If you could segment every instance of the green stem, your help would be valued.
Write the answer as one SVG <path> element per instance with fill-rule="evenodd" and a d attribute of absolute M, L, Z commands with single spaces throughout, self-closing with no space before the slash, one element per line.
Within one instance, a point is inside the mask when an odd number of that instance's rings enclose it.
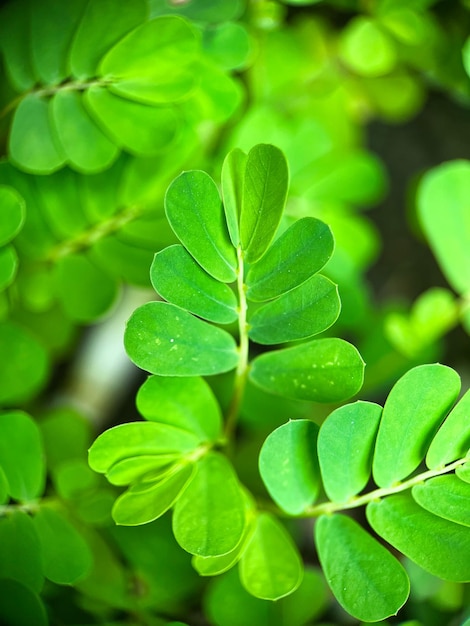
<path fill-rule="evenodd" d="M 402 483 L 386 488 L 379 488 L 361 496 L 357 496 L 344 503 L 327 502 L 309 507 L 300 517 L 316 517 L 323 514 L 329 514 L 343 510 L 356 508 L 367 504 L 372 501 L 408 490 L 415 485 L 423 482 L 428 479 L 451 472 L 461 465 L 469 462 L 469 457 L 458 460 L 438 470 L 429 470 L 413 477 Z"/>
<path fill-rule="evenodd" d="M 0 517 L 6 516 L 16 511 L 24 512 L 28 514 L 32 513 L 36 513 L 40 508 L 38 502 L 29 502 L 31 503 L 19 504 L 6 504 L 0 506 Z"/>
<path fill-rule="evenodd" d="M 244 267 L 243 254 L 239 245 L 237 249 L 238 264 L 237 281 L 237 287 L 239 302 L 239 316 L 238 320 L 239 332 L 239 356 L 238 363 L 235 375 L 233 395 L 227 415 L 224 432 L 226 440 L 230 440 L 235 428 L 246 384 L 248 369 L 249 346 L 247 318 L 247 304 L 244 280 Z"/>

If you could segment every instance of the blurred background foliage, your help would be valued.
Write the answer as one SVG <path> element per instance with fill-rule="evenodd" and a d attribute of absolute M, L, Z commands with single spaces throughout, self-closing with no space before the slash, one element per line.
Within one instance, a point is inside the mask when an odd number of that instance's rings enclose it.
<path fill-rule="evenodd" d="M 167 184 L 184 169 L 205 169 L 219 181 L 223 157 L 233 146 L 248 150 L 259 142 L 275 144 L 286 153 L 290 169 L 290 191 L 282 230 L 299 217 L 316 216 L 331 225 L 337 245 L 325 273 L 338 284 L 343 308 L 333 333 L 356 344 L 368 366 L 361 398 L 381 401 L 397 378 L 413 365 L 439 360 L 457 369 L 469 387 L 470 201 L 470 3 L 466 0 L 130 0 L 89 0 L 58 1 L 13 0 L 3 4 L 0 17 L 0 352 L 1 455 L 0 514 L 19 501 L 16 514 L 0 517 L 0 622 L 10 624 L 177 624 L 230 626 L 356 623 L 331 600 L 315 561 L 307 527 L 292 528 L 311 568 L 296 594 L 273 605 L 247 595 L 232 571 L 206 585 L 174 541 L 166 518 L 139 528 L 114 527 L 109 512 L 116 493 L 87 467 L 86 450 L 103 427 L 135 418 L 134 395 L 142 376 L 130 365 L 121 348 L 125 320 L 136 305 L 153 298 L 148 271 L 155 252 L 175 241 L 162 209 Z M 308 417 L 320 423 L 332 407 L 276 398 L 249 386 L 243 404 L 236 462 L 241 481 L 264 498 L 256 465 L 257 453 L 266 434 L 289 418 Z M 439 581 L 410 564 L 413 594 L 401 617 L 386 623 L 461 626 L 470 615 L 469 586 Z M 223 407 L 228 400 L 229 376 L 209 379 Z M 15 473 L 29 485 L 25 496 L 10 487 Z M 50 570 L 57 554 L 68 561 L 64 571 Z M 28 513 L 40 506 L 36 531 L 31 531 Z M 32 466 L 44 477 L 41 484 L 28 483 Z M 20 424 L 18 437 L 12 433 L 12 424 Z"/>

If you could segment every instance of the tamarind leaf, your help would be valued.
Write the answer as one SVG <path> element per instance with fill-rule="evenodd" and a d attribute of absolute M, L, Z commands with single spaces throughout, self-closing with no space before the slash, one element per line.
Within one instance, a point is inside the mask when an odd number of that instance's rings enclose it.
<path fill-rule="evenodd" d="M 426 459 L 427 466 L 431 469 L 442 467 L 454 461 L 467 455 L 470 449 L 470 430 L 468 417 L 470 413 L 470 390 L 468 390 L 451 411 L 440 427 L 432 441 L 427 452 Z"/>
<path fill-rule="evenodd" d="M 461 480 L 455 475 L 437 476 L 420 484 L 414 485 L 412 489 L 412 495 L 416 502 L 422 507 L 433 514 L 456 523 L 466 526 L 470 526 L 470 511 L 469 507 L 470 495 L 470 484 Z"/>

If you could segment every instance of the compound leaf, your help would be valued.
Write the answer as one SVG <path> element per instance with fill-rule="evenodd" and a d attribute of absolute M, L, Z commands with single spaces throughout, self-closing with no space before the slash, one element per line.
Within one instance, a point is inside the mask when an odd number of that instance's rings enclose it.
<path fill-rule="evenodd" d="M 132 361 L 139 367 L 152 373 L 164 376 L 186 376 L 209 375 L 229 371 L 235 367 L 238 361 L 237 349 L 233 337 L 225 331 L 196 318 L 187 312 L 171 304 L 160 302 L 150 302 L 138 308 L 128 321 L 124 337 L 125 348 Z"/>
<path fill-rule="evenodd" d="M 457 373 L 450 368 L 439 364 L 417 366 L 408 371 L 393 387 L 385 403 L 376 443 L 373 464 L 373 474 L 375 482 L 381 487 L 388 487 L 408 476 L 421 463 L 436 432 L 444 417 L 458 396 L 460 388 L 460 379 Z"/>
<path fill-rule="evenodd" d="M 277 230 L 283 212 L 288 190 L 288 171 L 286 159 L 281 150 L 269 144 L 258 144 L 251 149 L 247 157 L 243 190 L 242 208 L 240 218 L 240 239 L 245 258 L 248 263 L 254 263 L 262 257 L 272 240 Z"/>
<path fill-rule="evenodd" d="M 265 353 L 253 360 L 250 375 L 251 380 L 257 385 L 269 392 L 295 399 L 323 402 L 333 402 L 347 399 L 359 391 L 363 381 L 364 363 L 359 353 L 353 345 L 341 339 L 329 338 L 316 340 L 286 349 Z"/>
<path fill-rule="evenodd" d="M 426 457 L 426 464 L 431 469 L 436 469 L 465 456 L 470 449 L 470 431 L 469 424 L 470 404 L 470 390 L 468 390 L 451 411 L 440 427 L 430 445 Z"/>
<path fill-rule="evenodd" d="M 240 562 L 240 579 L 246 590 L 257 598 L 269 600 L 276 600 L 290 594 L 298 588 L 302 581 L 303 575 L 303 564 L 297 549 L 290 535 L 275 517 L 265 512 L 258 515 L 255 531 L 245 550 Z"/>
<path fill-rule="evenodd" d="M 263 257 L 249 268 L 246 278 L 247 298 L 254 301 L 262 301 L 277 297 L 301 284 L 322 268 L 332 255 L 334 244 L 333 236 L 329 227 L 323 222 L 315 218 L 308 217 L 296 220 L 268 249 Z"/>
<path fill-rule="evenodd" d="M 186 377 L 180 378 L 151 376 L 143 384 L 137 393 L 136 402 L 137 409 L 146 419 L 178 427 L 191 433 L 198 438 L 201 443 L 209 441 L 216 441 L 221 433 L 222 418 L 219 405 L 211 389 L 204 379 L 200 377 Z"/>
<path fill-rule="evenodd" d="M 351 518 L 338 514 L 322 516 L 315 522 L 315 539 L 320 561 L 328 583 L 341 606 L 355 618 L 368 622 L 378 621 L 396 614 L 408 598 L 410 586 L 408 577 L 402 565 L 375 539 Z"/>
<path fill-rule="evenodd" d="M 253 341 L 263 344 L 275 344 L 308 338 L 325 330 L 333 324 L 338 317 L 341 306 L 336 285 L 326 277 L 319 275 L 314 275 L 305 282 L 256 310 L 250 321 L 249 336 Z"/>
<path fill-rule="evenodd" d="M 184 172 L 174 180 L 168 189 L 165 198 L 165 209 L 170 225 L 182 243 L 201 266 L 212 276 L 216 279 L 223 282 L 233 282 L 236 278 L 237 259 L 235 250 L 230 241 L 222 205 L 217 187 L 211 177 L 203 171 L 195 171 Z"/>
<path fill-rule="evenodd" d="M 197 463 L 196 472 L 192 480 L 175 504 L 173 518 L 173 531 L 176 539 L 182 548 L 193 555 L 208 556 L 217 556 L 229 553 L 240 543 L 245 532 L 246 518 L 246 508 L 243 492 L 230 462 L 223 456 L 217 453 L 210 452 Z"/>
<path fill-rule="evenodd" d="M 264 483 L 273 500 L 286 512 L 293 515 L 300 514 L 315 501 L 319 490 L 319 471 L 316 447 L 317 443 L 318 426 L 310 420 L 292 420 L 279 427 L 270 434 L 262 446 L 259 457 L 259 470 Z"/>
<path fill-rule="evenodd" d="M 161 296 L 171 303 L 186 309 L 192 313 L 210 321 L 223 324 L 231 323 L 238 319 L 238 305 L 236 296 L 228 286 L 216 280 L 204 271 L 183 246 L 177 244 L 168 247 L 156 254 L 150 270 L 150 275 L 153 287 Z"/>
<path fill-rule="evenodd" d="M 368 522 L 377 534 L 406 556 L 430 573 L 445 580 L 464 582 L 470 580 L 470 534 L 467 527 L 438 517 L 425 510 L 415 502 L 411 496 L 398 494 L 390 496 L 379 501 L 370 502 L 366 510 Z"/>
<path fill-rule="evenodd" d="M 421 484 L 414 485 L 412 489 L 412 495 L 416 502 L 422 507 L 433 514 L 456 523 L 466 526 L 470 526 L 470 513 L 469 509 L 470 493 L 470 484 L 463 481 L 454 475 L 448 475 L 444 476 L 437 476 Z"/>
<path fill-rule="evenodd" d="M 241 212 L 243 192 L 243 185 L 246 166 L 247 156 L 241 149 L 233 149 L 226 157 L 223 164 L 221 177 L 223 201 L 226 219 L 231 241 L 236 248 L 240 241 L 239 226 Z"/>
<path fill-rule="evenodd" d="M 21 502 L 28 502 L 41 496 L 45 486 L 45 462 L 43 448 L 39 430 L 33 419 L 26 413 L 19 411 L 11 411 L 0 416 L 0 464 L 7 480 L 9 493 L 12 498 Z"/>
<path fill-rule="evenodd" d="M 134 526 L 149 523 L 164 514 L 174 503 L 181 492 L 191 479 L 194 472 L 194 465 L 187 463 L 181 466 L 176 466 L 157 482 L 136 484 L 129 489 L 116 500 L 112 512 L 113 518 L 116 524 Z"/>
<path fill-rule="evenodd" d="M 324 488 L 330 500 L 337 502 L 345 502 L 360 492 L 367 484 L 370 478 L 375 441 L 382 413 L 382 407 L 374 403 L 359 401 L 340 407 L 332 412 L 322 424 L 318 438 L 318 455 Z"/>

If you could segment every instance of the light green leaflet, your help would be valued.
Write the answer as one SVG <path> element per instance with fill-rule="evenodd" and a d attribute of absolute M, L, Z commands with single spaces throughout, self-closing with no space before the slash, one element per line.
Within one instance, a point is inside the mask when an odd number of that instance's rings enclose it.
<path fill-rule="evenodd" d="M 427 571 L 445 580 L 460 582 L 470 581 L 470 534 L 467 527 L 449 521 L 436 516 L 426 511 L 415 502 L 410 494 L 390 496 L 382 500 L 369 503 L 366 510 L 368 522 L 376 533 L 398 550 Z"/>
<path fill-rule="evenodd" d="M 360 492 L 368 483 L 371 472 L 373 454 L 376 437 L 382 412 L 382 407 L 374 403 L 359 401 L 341 407 L 333 411 L 322 424 L 318 438 L 318 454 L 324 489 L 331 500 L 337 502 L 345 502 Z"/>
<path fill-rule="evenodd" d="M 264 483 L 274 501 L 285 511 L 293 515 L 300 514 L 310 505 L 314 502 L 318 494 L 320 483 L 320 477 L 316 450 L 318 426 L 309 420 L 292 420 L 273 431 L 264 442 L 259 455 L 259 470 Z"/>
<path fill-rule="evenodd" d="M 256 310 L 250 321 L 249 336 L 253 341 L 263 344 L 275 344 L 308 338 L 325 330 L 335 322 L 340 312 L 340 303 L 337 286 L 333 282 L 321 275 L 315 275 L 298 286 Z"/>
<path fill-rule="evenodd" d="M 237 349 L 233 337 L 225 331 L 196 318 L 189 313 L 171 304 L 162 302 L 150 302 L 138 308 L 128 321 L 124 337 L 124 343 L 127 354 L 136 365 L 152 373 L 167 376 L 185 376 L 208 375 L 229 371 L 235 367 L 238 361 Z"/>
<path fill-rule="evenodd" d="M 156 254 L 150 270 L 150 276 L 153 287 L 165 300 L 183 308 L 196 315 L 212 322 L 226 324 L 233 322 L 238 319 L 237 300 L 233 291 L 226 285 L 216 280 L 206 273 L 182 245 L 173 245 Z"/>
<path fill-rule="evenodd" d="M 168 189 L 165 198 L 165 209 L 168 220 L 172 228 L 182 243 L 199 264 L 212 276 L 219 281 L 229 283 L 235 281 L 237 264 L 236 252 L 230 241 L 224 212 L 217 187 L 211 177 L 203 171 L 191 171 L 183 173 L 174 180 Z"/>
<path fill-rule="evenodd" d="M 353 345 L 341 339 L 329 338 L 316 340 L 290 348 L 265 353 L 253 360 L 249 376 L 254 383 L 269 392 L 291 398 L 321 402 L 333 402 L 347 399 L 359 391 L 363 381 L 364 363 L 359 353 Z"/>
<path fill-rule="evenodd" d="M 385 403 L 376 443 L 373 464 L 373 477 L 379 487 L 388 487 L 405 478 L 415 470 L 423 459 L 439 426 L 459 394 L 460 388 L 460 378 L 453 369 L 438 364 L 417 366 L 406 373 L 393 387 Z"/>
<path fill-rule="evenodd" d="M 277 297 L 304 282 L 323 267 L 331 256 L 334 246 L 333 236 L 329 227 L 318 219 L 307 217 L 296 221 L 276 240 L 261 259 L 249 268 L 246 278 L 247 292 L 247 299 L 255 301 L 262 301 Z"/>
<path fill-rule="evenodd" d="M 275 235 L 284 209 L 288 187 L 288 172 L 286 160 L 281 150 L 269 144 L 258 144 L 250 150 L 246 163 L 240 220 L 240 236 L 241 246 L 247 263 L 253 263 L 263 256 Z"/>
<path fill-rule="evenodd" d="M 239 224 L 242 207 L 243 186 L 246 167 L 247 155 L 239 149 L 233 149 L 227 156 L 224 161 L 222 169 L 222 190 L 225 214 L 231 241 L 234 246 L 238 246 L 240 237 L 239 230 Z"/>
<path fill-rule="evenodd" d="M 426 456 L 426 464 L 431 469 L 438 468 L 467 455 L 470 448 L 470 434 L 468 424 L 470 409 L 470 390 L 468 390 L 451 411 L 443 423 L 432 441 Z"/>
<path fill-rule="evenodd" d="M 258 598 L 269 600 L 276 600 L 290 594 L 298 588 L 302 581 L 303 575 L 303 563 L 296 547 L 290 535 L 275 517 L 267 513 L 259 513 L 256 528 L 252 537 L 248 544 L 240 561 L 240 580 L 247 591 Z"/>
<path fill-rule="evenodd" d="M 25 202 L 21 195 L 12 187 L 5 185 L 0 185 L 0 209 L 2 217 L 0 225 L 0 247 L 11 241 L 18 233 L 22 228 L 25 218 Z"/>
<path fill-rule="evenodd" d="M 130 485 L 139 482 L 143 482 L 154 481 L 161 478 L 169 472 L 172 468 L 173 464 L 181 460 L 181 454 L 177 453 L 164 453 L 156 455 L 141 455 L 123 459 L 113 464 L 106 473 L 107 480 L 112 484 L 121 486 Z"/>
<path fill-rule="evenodd" d="M 173 531 L 176 539 L 182 548 L 194 555 L 206 556 L 217 556 L 226 554 L 234 550 L 244 536 L 246 525 L 246 508 L 243 492 L 231 464 L 224 456 L 214 452 L 210 452 L 198 461 L 195 475 L 175 504 L 173 516 Z"/>
<path fill-rule="evenodd" d="M 433 514 L 456 523 L 466 526 L 470 526 L 470 484 L 463 481 L 454 475 L 447 475 L 433 478 L 421 484 L 415 485 L 412 489 L 412 495 L 418 504 Z"/>
<path fill-rule="evenodd" d="M 340 514 L 336 514 L 329 516 L 322 516 L 315 522 L 315 539 L 320 561 L 328 583 L 342 607 L 356 618 L 368 622 L 378 621 L 396 614 L 408 598 L 410 585 L 407 574 L 401 564 L 383 546 L 352 519 Z"/>

